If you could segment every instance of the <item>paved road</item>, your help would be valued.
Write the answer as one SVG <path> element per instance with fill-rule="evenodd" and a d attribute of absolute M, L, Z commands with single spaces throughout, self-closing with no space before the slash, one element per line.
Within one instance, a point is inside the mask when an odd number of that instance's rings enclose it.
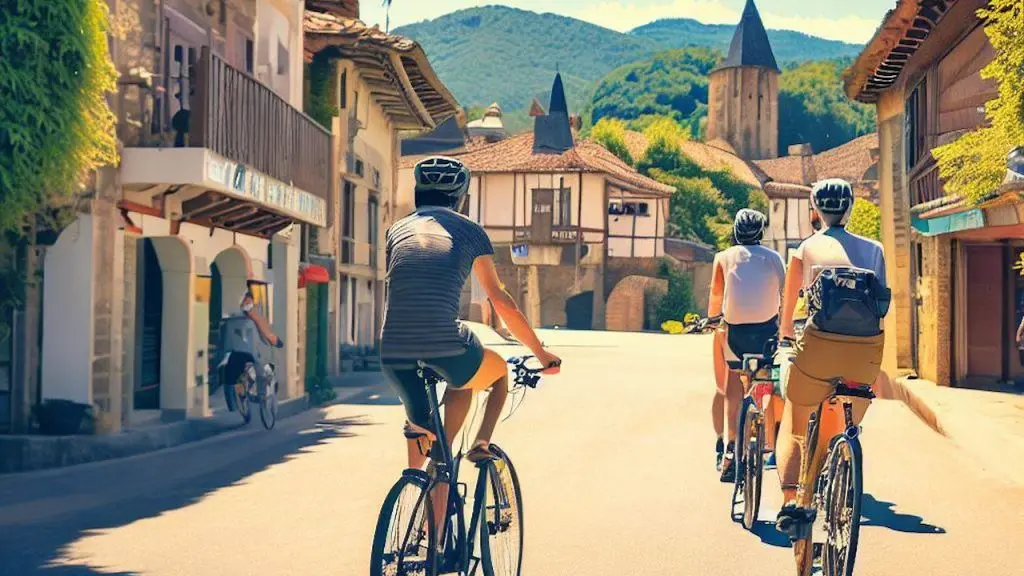
<path fill-rule="evenodd" d="M 370 390 L 344 404 L 294 417 L 269 434 L 254 428 L 156 454 L 56 471 L 0 477 L 0 574 L 241 575 L 365 575 L 373 523 L 380 503 L 402 466 L 401 407 L 383 390 Z M 499 443 L 513 455 L 524 485 L 527 534 L 526 575 L 790 575 L 792 553 L 768 522 L 778 507 L 777 483 L 771 474 L 757 534 L 747 533 L 727 518 L 728 489 L 713 476 L 709 415 L 711 380 L 709 341 L 704 337 L 559 332 L 543 335 L 566 359 L 563 374 L 546 382 L 499 431 Z M 1020 550 L 1024 548 L 1024 488 L 982 474 L 953 444 L 929 431 L 900 404 L 878 402 L 867 418 L 865 437 L 867 498 L 857 573 L 865 575 L 1020 575 Z"/>

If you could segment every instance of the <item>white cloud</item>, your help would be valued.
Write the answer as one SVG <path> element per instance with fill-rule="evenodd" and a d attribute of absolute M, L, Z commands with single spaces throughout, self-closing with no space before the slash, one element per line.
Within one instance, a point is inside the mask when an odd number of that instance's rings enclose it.
<path fill-rule="evenodd" d="M 816 17 L 782 16 L 768 13 L 762 15 L 765 26 L 773 29 L 796 30 L 810 35 L 853 43 L 866 43 L 874 33 L 880 21 L 855 16 L 833 17 Z"/>

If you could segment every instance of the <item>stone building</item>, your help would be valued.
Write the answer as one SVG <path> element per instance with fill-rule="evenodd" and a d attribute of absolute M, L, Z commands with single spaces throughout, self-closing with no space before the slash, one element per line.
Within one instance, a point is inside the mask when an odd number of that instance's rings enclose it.
<path fill-rule="evenodd" d="M 741 19 L 734 33 L 726 59 L 710 74 L 709 81 L 707 137 L 708 141 L 723 140 L 744 160 L 757 160 L 776 157 L 778 149 L 778 81 L 780 73 L 762 21 L 753 0 L 747 0 Z"/>
<path fill-rule="evenodd" d="M 76 219 L 44 253 L 40 399 L 66 399 L 96 406 L 100 431 L 113 432 L 153 419 L 174 420 L 209 416 L 211 407 L 210 389 L 221 315 L 235 312 L 246 288 L 253 292 L 257 306 L 286 344 L 275 356 L 282 400 L 302 395 L 297 317 L 303 229 L 324 227 L 329 219 L 331 134 L 303 115 L 302 2 L 294 0 L 233 0 L 217 3 L 188 0 L 156 2 L 117 1 L 113 15 L 123 33 L 110 39 L 112 59 L 120 75 L 118 96 L 112 99 L 122 151 L 119 166 L 99 170 L 94 193 Z M 252 122 L 258 111 L 267 122 Z"/>
<path fill-rule="evenodd" d="M 412 40 L 368 27 L 357 18 L 307 9 L 305 17 L 305 51 L 307 61 L 329 62 L 337 100 L 334 104 L 338 112 L 332 120 L 332 129 L 338 136 L 332 154 L 340 180 L 336 217 L 321 239 L 318 251 L 331 256 L 337 272 L 327 287 L 320 287 L 319 301 L 326 304 L 310 311 L 310 322 L 326 322 L 328 329 L 319 331 L 328 341 L 319 347 L 333 360 L 340 354 L 343 371 L 375 361 L 383 311 L 385 262 L 383 248 L 384 231 L 397 219 L 411 210 L 398 182 L 399 132 L 424 130 L 457 124 L 460 112 L 455 99 L 437 77 L 421 47 Z"/>
<path fill-rule="evenodd" d="M 1014 332 L 1024 312 L 1024 280 L 1012 268 L 1024 253 L 1024 213 L 1019 192 L 1009 187 L 991 192 L 990 199 L 976 206 L 946 195 L 931 150 L 985 123 L 984 103 L 998 95 L 995 82 L 981 78 L 980 71 L 995 56 L 976 11 L 988 3 L 983 0 L 942 0 L 926 3 L 902 0 L 886 16 L 877 33 L 846 74 L 845 90 L 851 98 L 877 106 L 880 145 L 879 184 L 883 241 L 887 255 L 889 282 L 894 292 L 893 309 L 886 321 L 886 370 L 913 371 L 942 385 L 992 386 L 999 382 L 1024 379 L 1024 369 L 1014 349 Z"/>

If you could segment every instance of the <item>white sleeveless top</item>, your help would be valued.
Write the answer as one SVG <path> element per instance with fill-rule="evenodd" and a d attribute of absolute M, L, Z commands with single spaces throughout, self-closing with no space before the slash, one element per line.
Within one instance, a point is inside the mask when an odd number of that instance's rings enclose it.
<path fill-rule="evenodd" d="M 781 293 L 785 277 L 785 266 L 780 255 L 771 249 L 761 245 L 738 245 L 724 250 L 715 256 L 715 267 L 721 266 L 725 282 L 723 300 L 723 319 L 727 324 L 734 325 L 763 323 L 770 320 L 779 314 L 781 303 Z"/>

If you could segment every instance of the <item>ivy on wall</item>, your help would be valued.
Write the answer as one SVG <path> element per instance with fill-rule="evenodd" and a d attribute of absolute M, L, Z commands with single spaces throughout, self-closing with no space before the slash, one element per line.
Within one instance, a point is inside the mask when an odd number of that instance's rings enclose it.
<path fill-rule="evenodd" d="M 116 119 L 107 104 L 107 95 L 115 91 L 117 75 L 108 50 L 108 9 L 105 0 L 18 0 L 5 2 L 0 20 L 0 309 L 17 306 L 26 280 L 17 270 L 19 246 L 29 239 L 26 234 L 38 224 L 59 230 L 60 223 L 53 219 L 81 191 L 96 168 L 117 162 Z"/>
<path fill-rule="evenodd" d="M 336 71 L 337 71 L 337 60 L 328 57 L 323 53 L 316 54 L 311 63 L 307 64 L 306 74 L 309 81 L 309 93 L 305 99 L 305 113 L 330 131 L 333 117 L 338 116 L 340 112 Z"/>

